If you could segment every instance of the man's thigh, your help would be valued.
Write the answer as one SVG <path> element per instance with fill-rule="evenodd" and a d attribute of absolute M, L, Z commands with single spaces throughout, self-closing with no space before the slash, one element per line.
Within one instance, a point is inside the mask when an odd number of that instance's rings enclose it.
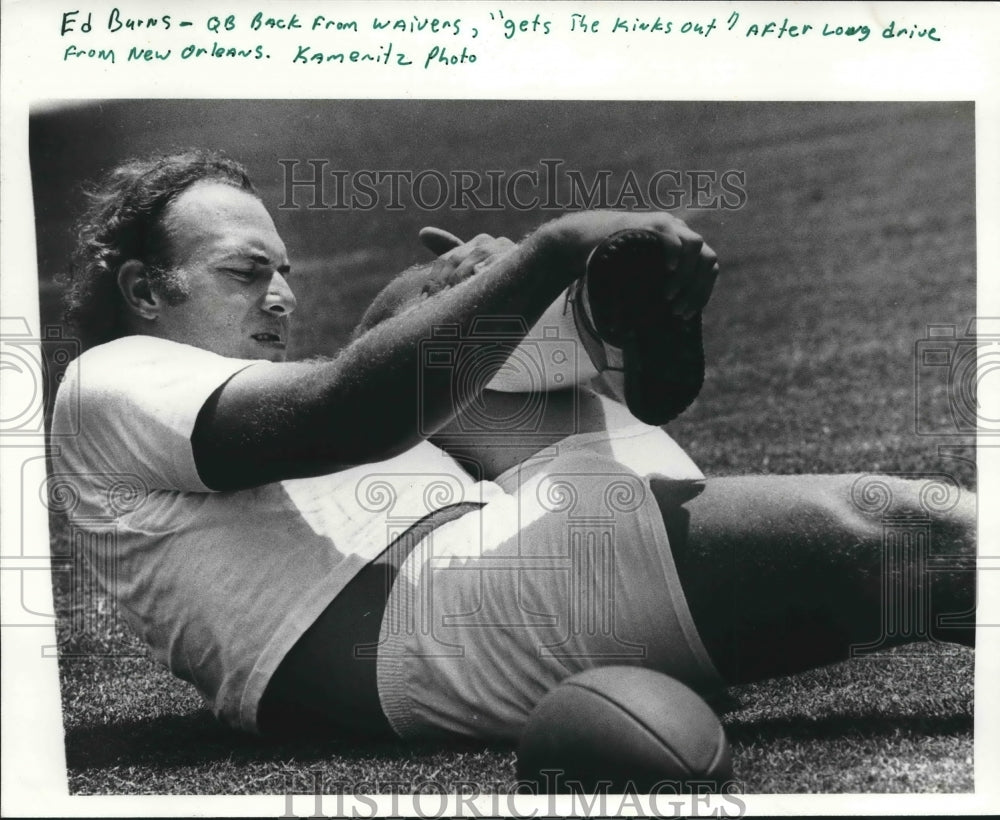
<path fill-rule="evenodd" d="M 480 403 L 461 419 L 457 419 L 439 432 L 433 441 L 454 456 L 477 479 L 494 480 L 528 462 L 553 458 L 571 447 L 581 449 L 581 437 L 586 437 L 587 445 L 599 456 L 621 461 L 642 476 L 660 472 L 675 478 L 680 471 L 687 477 L 702 477 L 695 466 L 665 432 L 641 422 L 619 401 L 584 387 L 537 394 L 505 393 L 486 391 L 480 396 Z M 626 442 L 642 430 L 646 433 L 643 444 L 648 456 L 639 459 L 636 446 Z M 622 442 L 615 448 L 607 446 L 606 442 Z"/>
<path fill-rule="evenodd" d="M 440 731 L 496 738 L 513 738 L 537 700 L 567 675 L 600 665 L 642 665 L 656 668 L 697 688 L 717 686 L 718 678 L 707 659 L 688 614 L 672 564 L 660 510 L 646 480 L 619 463 L 586 451 L 561 455 L 518 486 L 517 491 L 437 530 L 408 560 L 400 574 L 387 607 L 379 653 L 379 687 L 391 721 L 403 735 Z"/>
<path fill-rule="evenodd" d="M 911 481 L 888 475 L 799 475 L 795 476 L 748 476 L 707 479 L 702 493 L 690 499 L 675 498 L 670 483 L 653 480 L 652 487 L 659 500 L 674 557 L 692 616 L 711 655 L 727 680 L 742 681 L 798 671 L 849 657 L 852 648 L 882 642 L 889 645 L 928 636 L 940 625 L 942 615 L 970 610 L 974 603 L 974 577 L 966 569 L 975 552 L 975 495 L 947 480 Z M 916 609 L 906 616 L 925 621 L 905 634 L 886 634 L 889 610 L 905 598 Z M 968 642 L 967 630 L 938 630 L 940 639 Z"/>
<path fill-rule="evenodd" d="M 458 460 L 477 479 L 493 480 L 501 474 L 571 435 L 604 430 L 624 424 L 624 416 L 617 415 L 607 401 L 589 389 L 574 387 L 569 389 L 534 393 L 512 393 L 487 390 L 480 395 L 476 405 L 444 427 L 431 440 Z M 619 405 L 626 415 L 628 410 Z"/>

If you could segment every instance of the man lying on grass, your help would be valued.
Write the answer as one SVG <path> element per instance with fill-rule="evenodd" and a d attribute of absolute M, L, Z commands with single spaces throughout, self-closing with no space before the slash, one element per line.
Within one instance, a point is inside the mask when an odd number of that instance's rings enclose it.
<path fill-rule="evenodd" d="M 350 344 L 326 360 L 284 362 L 292 315 L 297 309 L 286 248 L 241 166 L 214 153 L 192 152 L 137 160 L 112 171 L 94 191 L 79 231 L 67 307 L 86 349 L 56 398 L 54 431 L 71 430 L 78 390 L 81 433 L 64 441 L 56 472 L 79 485 L 75 525 L 115 518 L 115 560 L 92 560 L 134 630 L 176 675 L 195 684 L 221 720 L 253 732 L 328 726 L 410 737 L 444 734 L 513 740 L 534 704 L 564 677 L 599 664 L 643 664 L 705 691 L 845 659 L 854 645 L 900 639 L 884 632 L 882 519 L 856 501 L 875 480 L 899 515 L 922 513 L 919 484 L 884 476 L 751 476 L 707 479 L 660 428 L 636 419 L 662 423 L 692 400 L 701 381 L 700 316 L 719 272 L 715 255 L 696 233 L 666 213 L 580 212 L 547 222 L 519 244 L 483 235 L 466 244 L 437 229 L 423 232 L 439 261 L 404 272 L 372 305 Z M 932 638 L 973 645 L 974 575 L 948 571 L 928 575 Z M 935 549 L 953 556 L 974 557 L 975 497 L 954 489 L 932 523 Z M 588 257 L 607 237 L 625 230 L 656 241 L 643 272 L 588 269 Z M 487 317 L 517 317 L 507 354 L 479 356 L 470 376 L 455 375 Z M 588 351 L 573 382 L 549 353 L 553 327 Z M 549 388 L 532 435 L 508 432 L 526 389 Z"/>

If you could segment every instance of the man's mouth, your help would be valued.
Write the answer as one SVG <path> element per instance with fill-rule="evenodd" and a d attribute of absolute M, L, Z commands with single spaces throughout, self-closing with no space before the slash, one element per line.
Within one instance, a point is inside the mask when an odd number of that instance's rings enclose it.
<path fill-rule="evenodd" d="M 266 332 L 262 332 L 258 333 L 252 334 L 251 338 L 259 342 L 269 344 L 278 344 L 282 343 L 282 339 L 278 334 Z"/>

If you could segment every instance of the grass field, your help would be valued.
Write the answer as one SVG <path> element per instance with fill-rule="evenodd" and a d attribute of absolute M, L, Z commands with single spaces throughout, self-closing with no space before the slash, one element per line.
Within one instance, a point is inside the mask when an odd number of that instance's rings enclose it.
<path fill-rule="evenodd" d="M 695 405 L 669 428 L 708 475 L 859 471 L 952 473 L 963 486 L 975 486 L 974 456 L 969 437 L 915 435 L 914 380 L 933 376 L 915 367 L 914 350 L 929 324 L 966 324 L 975 311 L 974 110 L 963 104 L 744 104 L 364 102 L 336 103 L 212 103 L 115 103 L 36 116 L 32 125 L 32 161 L 39 229 L 43 320 L 55 321 L 51 278 L 68 249 L 66 189 L 124 155 L 182 143 L 221 146 L 249 163 L 269 206 L 282 202 L 280 158 L 328 158 L 331 168 L 458 169 L 535 168 L 541 158 L 558 158 L 587 175 L 603 168 L 646 178 L 658 168 L 745 171 L 747 202 L 741 210 L 686 210 L 685 216 L 719 252 L 724 272 L 705 317 L 708 369 L 705 388 Z M 193 689 L 154 665 L 120 623 L 72 630 L 68 591 L 60 588 L 61 680 L 71 792 L 80 794 L 280 793 L 293 786 L 309 792 L 309 772 L 322 771 L 328 782 L 513 782 L 513 753 L 506 748 L 373 744 L 349 738 L 273 741 L 240 735 L 216 724 Z M 973 652 L 940 646 L 871 657 L 791 678 L 731 690 L 717 705 L 733 745 L 737 774 L 749 792 L 953 792 L 973 789 Z M 419 211 L 329 212 L 303 209 L 275 211 L 298 274 L 300 355 L 334 351 L 370 297 L 395 271 L 422 257 L 414 236 L 422 224 L 437 224 L 467 237 L 482 230 L 518 237 L 546 216 L 537 212 Z M 943 383 L 935 385 L 920 418 L 937 430 L 947 429 L 950 420 Z"/>

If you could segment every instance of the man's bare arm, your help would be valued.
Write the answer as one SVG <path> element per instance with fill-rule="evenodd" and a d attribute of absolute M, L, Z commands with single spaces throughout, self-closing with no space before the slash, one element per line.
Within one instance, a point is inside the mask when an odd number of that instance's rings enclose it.
<path fill-rule="evenodd" d="M 329 361 L 252 366 L 234 376 L 213 395 L 201 410 L 191 440 L 201 480 L 216 490 L 238 489 L 287 478 L 311 476 L 390 457 L 413 447 L 426 432 L 444 424 L 465 406 L 493 375 L 489 367 L 482 370 L 483 385 L 457 385 L 466 395 L 457 395 L 449 372 L 438 369 L 421 370 L 420 341 L 429 338 L 434 325 L 459 323 L 466 330 L 476 315 L 510 313 L 537 316 L 573 278 L 571 255 L 545 227 L 483 275 L 471 278 L 418 304 L 404 314 L 380 322 Z"/>
<path fill-rule="evenodd" d="M 458 384 L 446 368 L 421 368 L 420 345 L 437 325 L 458 324 L 466 335 L 478 315 L 518 315 L 529 328 L 572 280 L 581 274 L 590 249 L 606 235 L 630 226 L 660 230 L 668 240 L 675 239 L 676 220 L 665 214 L 589 213 L 572 214 L 543 226 L 509 253 L 492 261 L 486 269 L 427 299 L 401 315 L 382 321 L 347 347 L 332 361 L 252 366 L 235 375 L 210 398 L 199 415 L 191 441 L 201 480 L 216 490 L 240 489 L 282 479 L 318 475 L 355 465 L 386 459 L 410 448 L 468 407 L 502 365 L 501 361 L 477 369 L 475 381 Z"/>

